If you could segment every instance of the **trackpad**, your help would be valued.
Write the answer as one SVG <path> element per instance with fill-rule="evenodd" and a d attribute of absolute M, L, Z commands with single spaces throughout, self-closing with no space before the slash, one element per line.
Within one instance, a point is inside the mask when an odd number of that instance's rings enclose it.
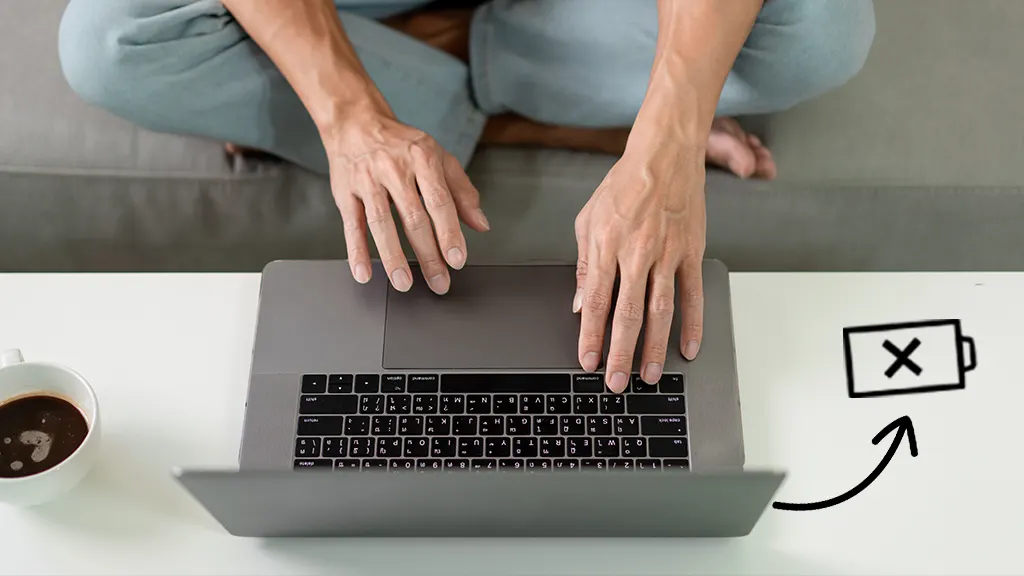
<path fill-rule="evenodd" d="M 418 269 L 414 269 L 414 286 L 408 293 L 400 293 L 389 287 L 387 306 L 383 365 L 387 370 L 416 370 L 578 369 L 577 348 L 579 333 L 579 318 L 571 309 L 575 286 L 575 269 L 571 266 L 481 266 L 453 272 L 451 289 L 445 296 L 437 296 L 428 289 Z"/>

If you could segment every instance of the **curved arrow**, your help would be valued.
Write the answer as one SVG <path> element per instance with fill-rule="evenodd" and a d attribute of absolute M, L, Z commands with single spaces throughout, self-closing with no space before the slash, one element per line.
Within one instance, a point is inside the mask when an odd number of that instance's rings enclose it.
<path fill-rule="evenodd" d="M 870 475 L 852 489 L 841 495 L 824 501 L 811 503 L 796 503 L 774 502 L 773 507 L 780 510 L 799 511 L 807 511 L 824 509 L 844 502 L 852 498 L 861 492 L 877 479 L 894 456 L 905 434 L 908 439 L 911 456 L 916 457 L 918 453 L 915 433 L 911 419 L 905 415 L 893 421 L 884 428 L 872 439 L 872 443 L 877 445 L 881 440 L 891 432 L 895 430 L 896 434 L 892 444 L 882 460 Z"/>

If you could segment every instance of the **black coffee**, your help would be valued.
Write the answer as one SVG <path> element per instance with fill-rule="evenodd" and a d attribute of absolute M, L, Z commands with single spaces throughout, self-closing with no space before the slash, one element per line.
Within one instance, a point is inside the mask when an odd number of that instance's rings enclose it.
<path fill-rule="evenodd" d="M 88 424 L 83 414 L 75 405 L 64 399 L 47 395 L 35 395 L 22 397 L 0 404 L 0 478 L 15 478 L 28 476 L 44 472 L 65 460 L 82 444 L 88 432 Z"/>

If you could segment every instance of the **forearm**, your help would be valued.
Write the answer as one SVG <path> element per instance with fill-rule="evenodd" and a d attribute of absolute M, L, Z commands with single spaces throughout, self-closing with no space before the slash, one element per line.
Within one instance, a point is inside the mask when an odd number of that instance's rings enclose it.
<path fill-rule="evenodd" d="M 224 4 L 256 43 L 264 50 L 292 87 L 309 112 L 322 134 L 338 129 L 348 117 L 370 111 L 391 114 L 391 110 L 363 67 L 345 32 L 332 0 L 223 0 Z"/>

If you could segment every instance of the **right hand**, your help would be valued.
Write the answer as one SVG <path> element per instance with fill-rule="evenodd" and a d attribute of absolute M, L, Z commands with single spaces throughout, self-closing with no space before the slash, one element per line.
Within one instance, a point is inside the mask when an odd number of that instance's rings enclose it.
<path fill-rule="evenodd" d="M 401 123 L 388 114 L 377 112 L 350 118 L 344 126 L 325 139 L 330 168 L 332 191 L 344 222 L 344 232 L 351 271 L 358 283 L 370 281 L 371 270 L 367 231 L 371 234 L 384 268 L 393 287 L 403 293 L 411 288 L 413 279 L 410 267 L 402 248 L 390 207 L 393 202 L 427 284 L 437 294 L 446 294 L 450 285 L 449 267 L 461 270 L 467 259 L 467 247 L 460 220 L 478 232 L 489 230 L 489 224 L 480 207 L 478 192 L 457 160 L 425 132 Z"/>

